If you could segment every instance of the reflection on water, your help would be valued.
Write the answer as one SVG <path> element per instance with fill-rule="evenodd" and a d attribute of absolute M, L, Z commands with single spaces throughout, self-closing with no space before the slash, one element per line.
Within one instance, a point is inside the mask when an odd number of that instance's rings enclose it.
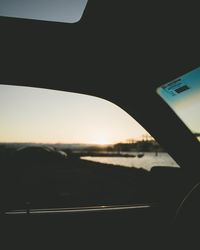
<path fill-rule="evenodd" d="M 81 157 L 81 159 L 89 160 L 92 161 L 97 162 L 123 166 L 128 167 L 145 168 L 143 169 L 149 170 L 154 166 L 164 166 L 179 167 L 178 165 L 167 153 L 163 152 L 158 153 L 157 157 L 155 154 L 156 153 L 152 153 L 146 152 L 148 153 L 144 153 L 144 156 L 140 158 L 138 157 L 95 157 L 89 156 L 85 157 Z"/>

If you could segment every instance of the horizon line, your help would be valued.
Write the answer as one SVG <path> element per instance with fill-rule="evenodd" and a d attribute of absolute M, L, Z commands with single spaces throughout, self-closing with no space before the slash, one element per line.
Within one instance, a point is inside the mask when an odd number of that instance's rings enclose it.
<path fill-rule="evenodd" d="M 64 142 L 6 142 L 0 141 L 0 144 L 53 144 L 51 145 L 60 144 L 64 144 L 73 145 L 77 144 L 82 145 L 91 145 L 106 146 L 118 144 L 122 143 L 127 144 L 132 144 L 132 143 L 125 141 L 121 141 L 114 143 L 107 143 L 103 144 L 93 143 L 79 142 L 81 143 L 75 142 L 68 142 L 70 143 Z M 146 141 L 154 141 L 156 140 L 152 138 L 151 140 L 146 140 L 142 139 L 138 140 L 139 139 L 135 140 L 134 138 L 133 142 Z M 128 138 L 127 140 L 129 140 Z"/>

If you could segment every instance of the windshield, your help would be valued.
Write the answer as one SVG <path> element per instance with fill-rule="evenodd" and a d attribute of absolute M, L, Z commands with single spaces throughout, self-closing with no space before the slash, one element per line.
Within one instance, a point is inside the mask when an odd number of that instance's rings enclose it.
<path fill-rule="evenodd" d="M 48 146 L 65 151 L 70 150 L 75 154 L 79 155 L 85 159 L 127 167 L 143 168 L 149 170 L 155 165 L 164 166 L 175 166 L 177 165 L 165 151 L 143 127 L 127 113 L 119 107 L 108 101 L 96 97 L 80 94 L 36 88 L 2 85 L 0 87 L 0 110 L 1 120 L 0 141 L 1 145 L 12 146 L 16 148 L 22 148 L 30 146 Z M 133 158 L 134 155 L 147 153 L 143 159 Z M 125 157 L 118 158 L 123 155 Z M 114 155 L 115 157 L 109 157 Z"/>
<path fill-rule="evenodd" d="M 170 82 L 163 85 L 157 89 L 157 92 L 163 99 L 175 112 L 197 138 L 200 140 L 200 117 L 199 113 L 200 109 L 200 67 Z"/>

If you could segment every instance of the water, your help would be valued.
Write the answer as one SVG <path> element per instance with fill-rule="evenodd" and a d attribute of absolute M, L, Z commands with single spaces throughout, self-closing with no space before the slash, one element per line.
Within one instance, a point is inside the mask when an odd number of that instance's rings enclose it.
<path fill-rule="evenodd" d="M 92 157 L 94 156 L 81 157 L 81 159 L 89 160 L 92 161 L 97 162 L 110 164 L 123 166 L 126 167 L 130 167 L 143 168 L 149 171 L 153 166 L 162 166 L 179 167 L 179 165 L 174 161 L 172 157 L 168 154 L 164 152 L 158 153 L 157 157 L 155 154 L 156 153 L 152 153 L 148 152 L 149 153 L 144 153 L 144 155 L 142 158 L 134 157 Z"/>

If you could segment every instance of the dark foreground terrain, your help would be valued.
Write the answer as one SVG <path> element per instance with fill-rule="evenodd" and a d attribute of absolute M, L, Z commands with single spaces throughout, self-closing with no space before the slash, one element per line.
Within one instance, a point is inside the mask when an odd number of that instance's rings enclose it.
<path fill-rule="evenodd" d="M 93 250 L 100 245 L 106 249 L 110 249 L 121 244 L 121 249 L 127 249 L 128 245 L 134 246 L 151 245 L 167 239 L 182 241 L 182 234 L 177 238 L 178 229 L 174 229 L 172 222 L 177 208 L 187 192 L 193 184 L 180 168 L 164 167 L 153 167 L 150 172 L 143 169 L 129 168 L 81 160 L 77 157 L 67 155 L 50 147 L 23 147 L 19 148 L 1 148 L 0 153 L 1 217 L 1 230 L 7 246 L 19 244 L 26 248 L 34 246 L 38 249 L 47 249 L 52 246 L 57 249 L 64 245 L 70 249 L 81 249 L 78 245 L 88 243 Z M 29 214 L 29 211 L 47 209 L 101 206 L 118 205 L 144 205 L 149 205 L 148 209 L 144 208 L 136 209 L 93 212 L 83 213 L 47 214 Z M 11 215 L 17 211 L 25 211 L 26 215 Z M 164 242 L 159 249 L 163 249 Z M 111 246 L 108 248 L 108 241 Z"/>
<path fill-rule="evenodd" d="M 150 172 L 143 169 L 128 168 L 106 164 L 97 163 L 79 159 L 78 157 L 68 156 L 63 152 L 49 147 L 35 147 L 23 147 L 15 149 L 1 149 L 1 195 L 2 205 L 1 210 L 2 212 L 14 209 L 28 208 L 77 207 L 84 206 L 138 204 L 160 202 L 161 199 L 167 201 L 184 190 L 179 190 L 179 184 L 183 179 L 181 170 L 176 168 L 154 167 Z"/>

